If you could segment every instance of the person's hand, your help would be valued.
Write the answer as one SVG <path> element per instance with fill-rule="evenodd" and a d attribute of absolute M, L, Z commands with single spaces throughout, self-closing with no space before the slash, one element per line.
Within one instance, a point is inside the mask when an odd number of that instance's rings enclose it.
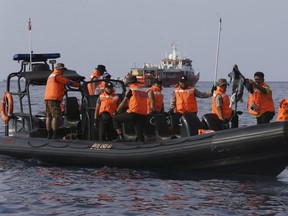
<path fill-rule="evenodd" d="M 98 120 L 96 117 L 94 120 L 94 126 L 96 129 Z"/>
<path fill-rule="evenodd" d="M 229 120 L 227 119 L 223 119 L 223 123 L 225 124 L 229 124 Z"/>
<path fill-rule="evenodd" d="M 229 124 L 229 120 L 227 119 L 220 119 L 220 120 L 224 125 L 228 125 Z"/>
<path fill-rule="evenodd" d="M 161 113 L 160 112 L 156 110 L 152 110 L 151 113 L 153 115 Z"/>
<path fill-rule="evenodd" d="M 213 94 L 216 89 L 216 85 L 215 87 L 214 83 L 211 89 L 211 95 L 213 95 Z"/>
<path fill-rule="evenodd" d="M 244 81 L 244 85 L 247 90 L 249 93 L 253 93 L 253 83 L 254 81 L 253 80 L 245 79 Z"/>

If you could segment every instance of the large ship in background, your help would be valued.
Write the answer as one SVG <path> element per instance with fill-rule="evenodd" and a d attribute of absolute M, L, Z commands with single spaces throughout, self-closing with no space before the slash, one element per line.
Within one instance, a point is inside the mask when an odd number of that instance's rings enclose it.
<path fill-rule="evenodd" d="M 142 86 L 147 87 L 151 86 L 154 80 L 157 78 L 161 79 L 163 82 L 163 86 L 166 87 L 176 86 L 181 76 L 185 75 L 188 77 L 190 85 L 194 86 L 198 81 L 200 77 L 200 73 L 195 74 L 194 68 L 192 66 L 192 60 L 188 58 L 182 57 L 180 55 L 177 51 L 176 43 L 174 42 L 171 44 L 172 48 L 172 53 L 167 57 L 163 59 L 160 65 L 146 63 L 142 68 L 131 68 L 130 72 L 124 77 L 124 82 L 128 75 L 133 75 L 137 76 L 138 81 Z"/>

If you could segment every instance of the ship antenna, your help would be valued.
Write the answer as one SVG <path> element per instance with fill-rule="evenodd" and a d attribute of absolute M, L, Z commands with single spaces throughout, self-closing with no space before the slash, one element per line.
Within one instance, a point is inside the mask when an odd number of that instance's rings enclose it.
<path fill-rule="evenodd" d="M 32 56 L 33 52 L 32 47 L 32 24 L 31 19 L 30 17 L 28 22 L 29 38 L 29 43 L 30 55 L 30 59 L 29 70 L 33 69 L 32 68 Z"/>
<path fill-rule="evenodd" d="M 220 40 L 221 32 L 221 28 L 222 20 L 220 16 L 219 23 L 218 35 L 217 46 L 216 56 L 215 71 L 214 80 L 214 84 L 216 87 L 217 75 L 218 68 L 219 54 Z"/>

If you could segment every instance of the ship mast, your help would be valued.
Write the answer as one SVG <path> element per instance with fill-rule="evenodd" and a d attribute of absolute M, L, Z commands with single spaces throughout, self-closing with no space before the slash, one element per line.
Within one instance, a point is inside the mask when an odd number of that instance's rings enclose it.
<path fill-rule="evenodd" d="M 176 43 L 174 42 L 171 44 L 172 48 L 172 60 L 177 60 L 177 52 Z"/>

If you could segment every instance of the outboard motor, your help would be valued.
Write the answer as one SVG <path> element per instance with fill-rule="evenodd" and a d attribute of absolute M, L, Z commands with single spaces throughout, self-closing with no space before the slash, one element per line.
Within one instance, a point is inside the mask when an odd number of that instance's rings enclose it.
<path fill-rule="evenodd" d="M 179 113 L 173 113 L 173 114 L 169 116 L 170 126 L 170 127 L 172 131 L 174 136 L 181 137 L 180 121 L 181 123 L 180 119 L 182 115 Z"/>
<path fill-rule="evenodd" d="M 154 140 L 156 139 L 155 126 L 155 122 L 154 115 L 150 114 L 148 114 L 145 121 L 144 130 L 144 134 L 145 140 Z"/>
<path fill-rule="evenodd" d="M 225 129 L 223 122 L 221 121 L 215 113 L 209 113 L 202 116 L 202 125 L 203 129 L 207 129 L 208 131 L 208 129 L 216 131 L 219 131 Z"/>
<path fill-rule="evenodd" d="M 201 123 L 199 119 L 196 114 L 190 113 L 184 113 L 180 119 L 181 121 L 181 128 L 180 126 L 181 133 L 181 137 L 186 137 L 191 136 L 198 135 L 198 130 L 203 127 L 202 126 Z"/>

